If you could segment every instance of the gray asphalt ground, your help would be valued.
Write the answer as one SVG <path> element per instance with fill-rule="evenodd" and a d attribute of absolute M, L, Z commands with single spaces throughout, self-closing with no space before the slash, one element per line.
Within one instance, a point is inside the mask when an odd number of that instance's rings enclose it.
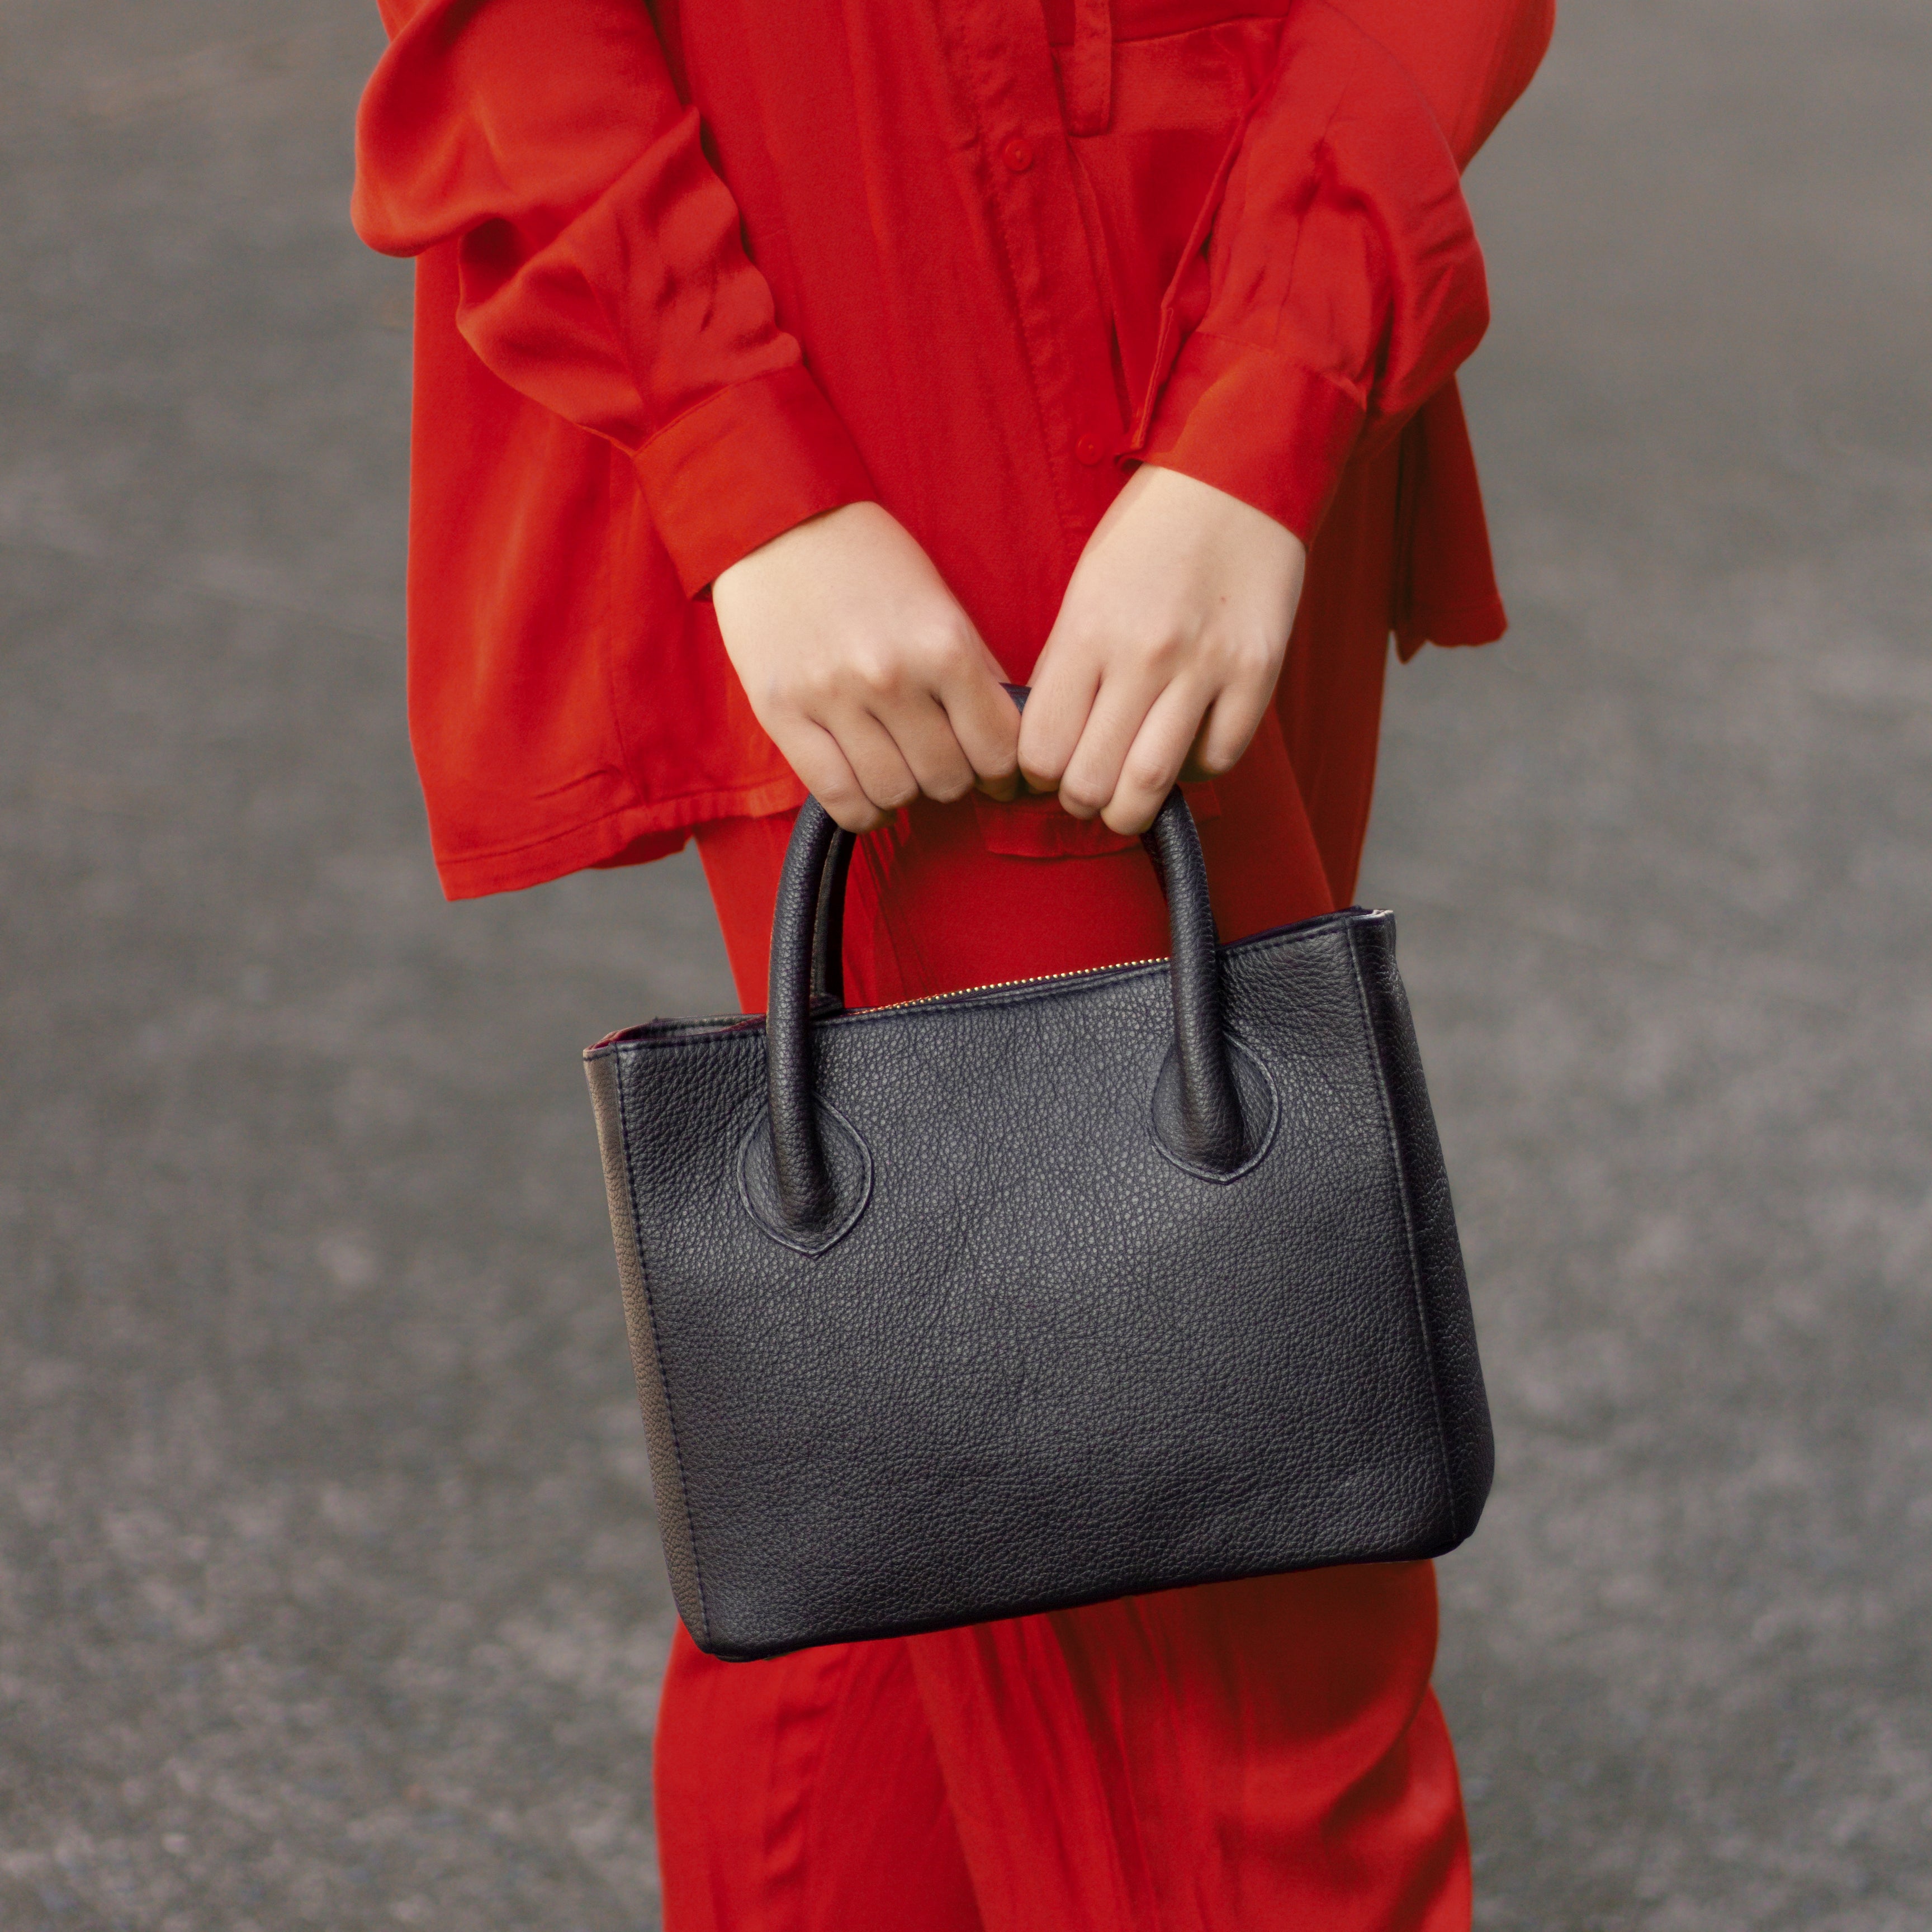
<path fill-rule="evenodd" d="M 0 1126 L 0 1927 L 266 1932 L 303 1925 L 599 1932 L 656 1924 L 647 1776 L 654 1688 L 669 1628 L 578 1048 L 614 1024 L 727 999 L 699 873 L 688 860 L 452 909 L 436 893 L 403 730 L 400 647 L 408 279 L 346 232 L 349 115 L 380 33 L 358 0 L 0 0 L 0 928 L 4 934 Z M 1494 651 L 1432 654 L 1395 678 L 1366 897 L 1395 906 L 1463 1220 L 1501 1437 L 1501 1475 L 1480 1535 L 1445 1565 L 1442 1688 L 1465 1762 L 1486 1928 L 1922 1932 L 1932 1916 L 1932 15 L 1916 0 L 1573 0 L 1549 68 L 1472 176 L 1498 312 L 1468 390 L 1516 628 Z"/>

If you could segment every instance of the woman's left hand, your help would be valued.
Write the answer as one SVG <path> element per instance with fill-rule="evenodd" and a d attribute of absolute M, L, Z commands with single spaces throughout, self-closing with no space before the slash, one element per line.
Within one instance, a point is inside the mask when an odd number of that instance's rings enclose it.
<path fill-rule="evenodd" d="M 1130 835 L 1147 829 L 1178 777 L 1210 778 L 1231 768 L 1246 748 L 1274 691 L 1300 596 L 1306 560 L 1304 544 L 1282 524 L 1238 499 L 1180 472 L 1144 464 L 1132 477 L 1090 537 L 1036 667 L 1020 731 L 1021 773 L 1035 791 L 1056 791 L 1068 812 Z"/>

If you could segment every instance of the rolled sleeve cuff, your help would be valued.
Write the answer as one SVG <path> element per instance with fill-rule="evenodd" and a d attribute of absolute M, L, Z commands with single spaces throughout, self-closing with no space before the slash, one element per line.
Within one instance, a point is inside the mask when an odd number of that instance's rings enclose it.
<path fill-rule="evenodd" d="M 1130 458 L 1179 471 L 1229 494 L 1274 517 L 1306 542 L 1312 540 L 1360 433 L 1365 415 L 1364 404 L 1336 382 L 1266 349 L 1196 331 L 1184 345 L 1162 389 L 1142 445 L 1126 452 Z"/>
<path fill-rule="evenodd" d="M 795 364 L 721 390 L 677 417 L 636 453 L 635 464 L 656 525 L 688 596 L 696 596 L 732 564 L 790 528 L 826 511 L 875 496 L 874 486 L 848 433 L 804 366 Z"/>

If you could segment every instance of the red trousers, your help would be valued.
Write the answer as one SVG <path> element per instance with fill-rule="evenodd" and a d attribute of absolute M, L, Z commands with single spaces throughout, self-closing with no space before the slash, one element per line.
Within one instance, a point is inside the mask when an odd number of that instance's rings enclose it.
<path fill-rule="evenodd" d="M 1466 1842 L 1454 1754 L 1429 1682 L 1436 1639 L 1433 1570 L 1414 1564 L 1358 1567 L 1178 1591 L 901 1640 L 824 1647 L 760 1663 L 708 1659 L 678 1630 L 664 1690 L 656 1750 L 656 1800 L 667 1932 L 1467 1932 L 1471 1905 Z M 1000 852 L 1000 844 L 1037 850 L 1055 828 L 1036 824 L 1030 840 L 1002 836 L 1000 808 L 970 800 L 949 808 L 923 803 L 860 844 L 848 896 L 846 996 L 864 1005 L 1166 952 L 1165 908 L 1150 864 L 1138 849 L 1052 858 Z M 1330 892 L 1273 713 L 1250 754 L 1202 800 L 1202 838 L 1224 938 L 1327 910 Z M 790 818 L 734 820 L 704 830 L 699 842 L 742 1000 L 762 1009 L 770 919 Z M 1044 817 L 1058 807 L 1039 800 L 1010 810 Z"/>

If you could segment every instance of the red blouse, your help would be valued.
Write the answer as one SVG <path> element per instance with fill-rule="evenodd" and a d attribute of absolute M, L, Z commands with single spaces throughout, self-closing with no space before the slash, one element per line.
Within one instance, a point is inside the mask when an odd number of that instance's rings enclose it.
<path fill-rule="evenodd" d="M 1486 292 L 1459 170 L 1533 72 L 1550 32 L 1550 0 L 382 0 L 392 37 L 361 114 L 355 220 L 373 247 L 418 258 L 409 604 L 410 723 L 445 890 L 464 897 L 675 850 L 694 824 L 785 808 L 800 788 L 748 712 L 703 592 L 721 569 L 802 519 L 851 500 L 881 501 L 925 546 L 1013 678 L 1028 674 L 1085 538 L 1135 460 L 1157 460 L 1232 492 L 1311 538 L 1324 520 L 1283 706 L 1321 687 L 1338 640 L 1481 641 L 1502 627 L 1452 374 L 1485 326 Z"/>

